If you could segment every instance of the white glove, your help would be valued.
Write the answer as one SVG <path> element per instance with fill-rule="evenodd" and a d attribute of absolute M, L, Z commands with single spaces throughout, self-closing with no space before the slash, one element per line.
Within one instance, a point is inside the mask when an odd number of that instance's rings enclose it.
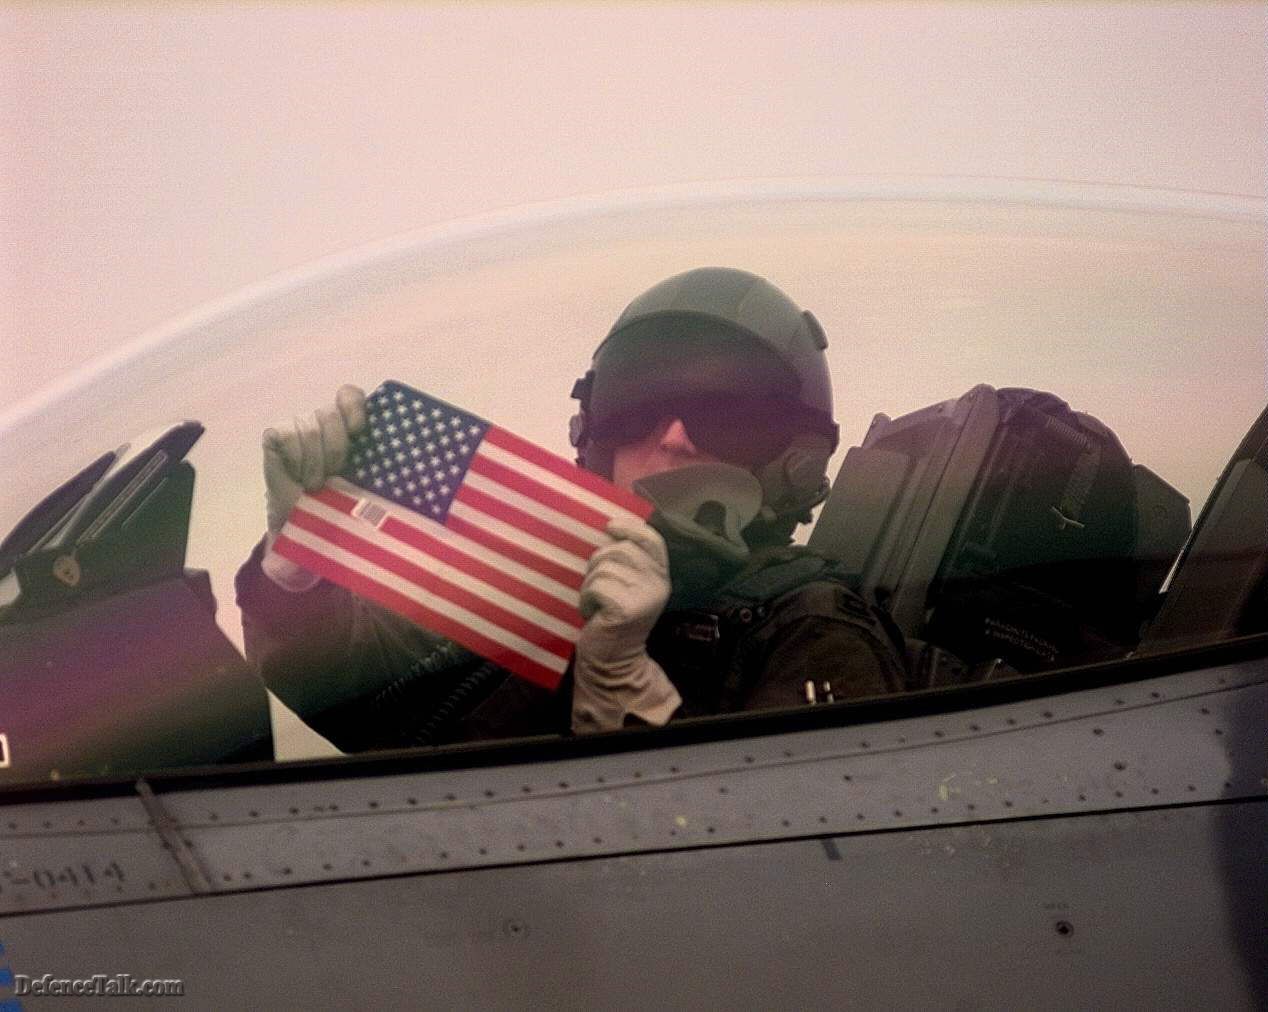
<path fill-rule="evenodd" d="M 580 609 L 586 621 L 578 639 L 574 662 L 575 681 L 572 708 L 572 727 L 576 733 L 622 728 L 628 714 L 657 727 L 666 723 L 683 701 L 661 667 L 646 653 L 646 639 L 663 610 L 670 594 L 668 554 L 663 538 L 646 523 L 613 521 L 606 530 L 616 541 L 598 549 L 591 557 L 580 591 Z"/>
<path fill-rule="evenodd" d="M 314 586 L 320 578 L 294 563 L 274 553 L 271 546 L 303 491 L 316 491 L 345 466 L 350 438 L 365 429 L 367 422 L 364 392 L 356 386 L 344 385 L 338 390 L 334 406 L 319 409 L 308 417 L 296 418 L 289 424 L 267 429 L 262 436 L 264 477 L 267 493 L 268 539 L 262 567 L 266 575 L 284 589 L 298 592 Z"/>

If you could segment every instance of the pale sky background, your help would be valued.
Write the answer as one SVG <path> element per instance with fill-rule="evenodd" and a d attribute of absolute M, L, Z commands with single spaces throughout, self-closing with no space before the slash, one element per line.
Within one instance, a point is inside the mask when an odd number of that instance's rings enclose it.
<path fill-rule="evenodd" d="M 271 7 L 57 4 L 6 5 L 0 15 L 2 223 L 0 403 L 11 403 L 169 317 L 285 268 L 422 225 L 533 201 L 675 182 L 894 173 L 1063 179 L 1263 195 L 1266 175 L 1265 90 L 1268 12 L 1264 5 L 1048 4 L 600 5 L 287 4 Z"/>
<path fill-rule="evenodd" d="M 165 418 L 197 417 L 209 431 L 191 455 L 200 476 L 189 562 L 212 571 L 223 628 L 238 637 L 231 573 L 263 526 L 257 433 L 270 422 L 317 406 L 345 379 L 371 385 L 391 374 L 564 451 L 570 382 L 625 301 L 661 277 L 706 262 L 763 272 L 819 316 L 828 332 L 845 447 L 860 439 L 873 412 L 902 413 L 984 382 L 1045 387 L 1110 423 L 1130 451 L 1200 504 L 1233 447 L 1267 399 L 1264 193 L 1268 170 L 1268 5 L 949 4 L 453 6 L 403 4 L 251 7 L 18 5 L 0 7 L 0 530 L 94 454 Z M 279 750 L 297 756 L 319 747 L 284 719 Z"/>

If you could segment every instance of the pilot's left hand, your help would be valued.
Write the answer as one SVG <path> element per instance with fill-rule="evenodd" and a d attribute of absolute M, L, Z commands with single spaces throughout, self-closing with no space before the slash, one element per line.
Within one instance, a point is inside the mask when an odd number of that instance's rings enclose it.
<path fill-rule="evenodd" d="M 575 682 L 572 709 L 572 728 L 577 732 L 608 730 L 624 727 L 629 718 L 658 726 L 666 723 L 681 703 L 681 698 L 659 664 L 646 653 L 646 640 L 670 597 L 669 558 L 664 541 L 654 529 L 642 522 L 612 521 L 607 530 L 615 541 L 598 549 L 590 558 L 580 593 L 580 608 L 586 621 L 578 639 L 574 661 Z"/>

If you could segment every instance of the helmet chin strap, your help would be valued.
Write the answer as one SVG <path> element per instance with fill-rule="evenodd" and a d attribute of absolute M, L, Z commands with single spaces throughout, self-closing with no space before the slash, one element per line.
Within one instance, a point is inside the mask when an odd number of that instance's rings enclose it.
<path fill-rule="evenodd" d="M 578 442 L 573 443 L 576 450 L 576 456 L 575 461 L 577 465 L 608 480 L 612 480 L 614 469 L 614 460 L 615 452 L 614 448 L 600 445 L 586 435 Z M 574 416 L 574 423 L 582 416 Z"/>

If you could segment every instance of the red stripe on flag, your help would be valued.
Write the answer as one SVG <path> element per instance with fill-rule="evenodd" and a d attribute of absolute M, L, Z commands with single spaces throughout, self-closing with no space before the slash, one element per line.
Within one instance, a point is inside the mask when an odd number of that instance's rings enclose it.
<path fill-rule="evenodd" d="M 275 540 L 273 550 L 317 575 L 337 583 L 357 595 L 372 601 L 481 655 L 520 677 L 551 690 L 556 689 L 563 675 L 509 648 L 486 637 L 465 625 L 427 608 L 416 601 L 382 585 L 370 577 L 292 541 L 284 535 Z"/>
<path fill-rule="evenodd" d="M 586 505 L 573 500 L 566 495 L 502 464 L 477 453 L 470 463 L 469 470 L 485 476 L 510 489 L 540 502 L 545 506 L 599 531 L 605 531 L 610 518 Z"/>
<path fill-rule="evenodd" d="M 604 478 L 580 468 L 557 456 L 505 430 L 491 426 L 484 435 L 485 440 L 534 464 L 574 483 L 646 520 L 653 511 L 652 505 L 631 492 L 613 485 Z"/>
<path fill-rule="evenodd" d="M 583 581 L 583 575 L 521 547 L 473 523 L 450 514 L 444 526 L 453 532 L 502 555 L 571 589 L 579 591 Z"/>
<path fill-rule="evenodd" d="M 507 631 L 566 660 L 572 653 L 574 643 L 541 627 L 522 615 L 512 612 L 399 557 L 387 549 L 320 518 L 297 508 L 287 520 L 292 523 L 343 549 L 404 579 L 437 597 L 447 600 Z"/>
<path fill-rule="evenodd" d="M 487 494 L 464 484 L 458 490 L 455 499 L 490 516 L 584 560 L 595 551 L 596 546 L 562 530 L 518 508 L 502 502 Z"/>
<path fill-rule="evenodd" d="M 319 491 L 306 494 L 328 506 L 350 515 L 358 500 L 327 486 L 323 486 Z"/>

